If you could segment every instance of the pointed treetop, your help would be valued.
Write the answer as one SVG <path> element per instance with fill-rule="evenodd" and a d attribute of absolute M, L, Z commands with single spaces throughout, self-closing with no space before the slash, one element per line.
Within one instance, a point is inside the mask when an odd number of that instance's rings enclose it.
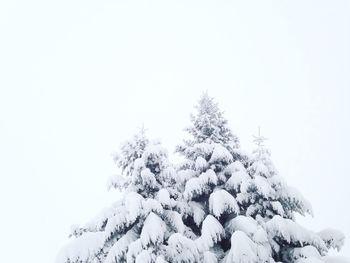
<path fill-rule="evenodd" d="M 147 127 L 146 129 L 144 124 L 143 122 L 140 128 L 139 127 L 139 132 L 135 135 L 136 137 L 139 133 L 140 136 L 146 137 L 145 136 L 147 129 Z"/>
<path fill-rule="evenodd" d="M 195 106 L 196 109 L 198 109 L 198 113 L 201 114 L 211 114 L 219 111 L 218 105 L 214 100 L 213 98 L 209 96 L 208 92 L 206 90 L 201 96 L 201 97 L 198 102 L 198 105 Z"/>
<path fill-rule="evenodd" d="M 130 139 L 123 143 L 120 150 L 120 153 L 115 154 L 114 158 L 116 162 L 118 167 L 121 168 L 122 172 L 126 174 L 127 175 L 131 175 L 134 168 L 134 161 L 142 156 L 143 152 L 144 152 L 146 147 L 149 143 L 149 140 L 146 135 L 146 129 L 142 126 L 138 132 Z"/>
<path fill-rule="evenodd" d="M 209 96 L 207 92 L 202 94 L 202 95 L 196 107 L 197 111 L 196 115 L 191 115 L 192 125 L 186 129 L 194 138 L 195 143 L 208 142 L 220 143 L 224 143 L 232 142 L 238 146 L 238 138 L 233 134 L 231 130 L 228 126 L 227 121 L 223 116 L 223 112 L 219 109 L 218 105 L 213 98 Z"/>
<path fill-rule="evenodd" d="M 258 130 L 258 134 L 257 136 L 253 135 L 254 139 L 253 142 L 259 147 L 264 146 L 263 144 L 265 140 L 266 142 L 267 138 L 262 136 L 261 133 L 261 129 L 259 125 Z"/>

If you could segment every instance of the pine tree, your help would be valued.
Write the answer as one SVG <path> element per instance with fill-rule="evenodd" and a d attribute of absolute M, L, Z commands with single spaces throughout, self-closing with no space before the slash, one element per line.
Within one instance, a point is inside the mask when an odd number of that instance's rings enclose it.
<path fill-rule="evenodd" d="M 252 159 L 247 170 L 248 175 L 240 186 L 240 191 L 237 195 L 237 200 L 246 212 L 246 215 L 256 218 L 256 215 L 265 219 L 265 220 L 270 219 L 275 215 L 279 215 L 290 219 L 294 219 L 294 212 L 304 215 L 307 213 L 312 214 L 312 208 L 308 201 L 304 199 L 300 193 L 295 188 L 289 187 L 279 175 L 270 158 L 270 152 L 264 145 L 265 138 L 260 135 L 260 128 L 259 131 L 259 135 L 254 137 L 257 148 L 254 150 Z"/>
<path fill-rule="evenodd" d="M 179 193 L 176 188 L 177 174 L 167 158 L 167 153 L 160 143 L 148 141 L 143 130 L 131 140 L 126 142 L 121 148 L 121 152 L 116 158 L 117 164 L 124 174 L 111 179 L 109 183 L 109 188 L 118 188 L 124 191 L 123 198 L 110 208 L 103 211 L 84 227 L 74 227 L 71 236 L 75 237 L 59 254 L 57 261 L 66 263 L 79 262 L 102 262 L 106 263 L 121 262 L 130 262 L 145 263 L 155 262 L 160 263 L 171 257 L 172 245 L 176 246 L 177 239 L 171 235 L 176 233 L 183 234 L 186 230 L 181 218 L 178 205 Z"/>
<path fill-rule="evenodd" d="M 122 198 L 111 207 L 102 211 L 99 215 L 83 227 L 73 227 L 70 242 L 59 254 L 56 263 L 165 263 L 246 263 L 275 262 L 320 263 L 330 248 L 340 249 L 344 241 L 344 236 L 337 230 L 329 229 L 316 233 L 301 226 L 295 221 L 295 214 L 312 214 L 311 206 L 296 189 L 288 186 L 281 177 L 273 164 L 269 150 L 264 145 L 264 138 L 259 134 L 255 138 L 256 148 L 251 156 L 241 150 L 238 137 L 234 135 L 218 106 L 208 95 L 204 94 L 201 98 L 197 107 L 197 114 L 191 117 L 191 126 L 187 128 L 190 138 L 177 147 L 177 152 L 184 158 L 184 162 L 177 168 L 169 162 L 167 152 L 159 142 L 151 141 L 145 136 L 144 130 L 122 145 L 120 152 L 115 158 L 117 165 L 121 171 L 121 175 L 113 177 L 109 180 L 108 188 L 115 188 L 122 191 Z"/>
<path fill-rule="evenodd" d="M 206 262 L 244 263 L 259 262 L 301 262 L 305 259 L 312 260 L 320 260 L 331 247 L 339 249 L 343 243 L 344 237 L 341 233 L 335 230 L 329 230 L 319 233 L 315 233 L 304 228 L 297 224 L 294 217 L 295 213 L 303 214 L 312 213 L 311 206 L 296 189 L 289 187 L 278 174 L 270 158 L 270 151 L 263 146 L 264 139 L 260 134 L 255 139 L 257 147 L 252 156 L 248 157 L 239 147 L 239 140 L 231 131 L 213 99 L 204 94 L 201 99 L 197 108 L 197 115 L 192 116 L 192 126 L 187 129 L 192 138 L 176 149 L 184 156 L 186 160 L 179 170 L 179 175 L 183 179 L 184 193 L 183 197 L 188 203 L 189 210 L 184 215 L 184 223 L 192 230 L 199 253 L 205 255 Z"/>
<path fill-rule="evenodd" d="M 177 151 L 186 159 L 178 173 L 183 180 L 184 194 L 183 198 L 187 202 L 190 209 L 185 215 L 185 223 L 192 231 L 196 237 L 195 241 L 200 252 L 201 253 L 212 256 L 206 256 L 207 262 L 217 262 L 221 260 L 230 247 L 230 236 L 227 235 L 225 229 L 225 223 L 231 219 L 241 214 L 240 208 L 234 194 L 230 193 L 230 188 L 225 186 L 234 181 L 227 182 L 233 171 L 239 167 L 245 170 L 249 162 L 248 156 L 241 150 L 238 138 L 233 133 L 229 127 L 227 121 L 212 98 L 207 94 L 203 94 L 197 107 L 197 114 L 191 117 L 192 125 L 186 129 L 191 136 L 191 139 L 185 140 L 183 145 L 177 147 Z"/>
<path fill-rule="evenodd" d="M 269 241 L 270 251 L 274 260 L 281 260 L 284 262 L 294 262 L 308 257 L 320 259 L 322 255 L 327 253 L 329 248 L 333 248 L 340 249 L 343 243 L 344 237 L 339 231 L 329 229 L 323 232 L 317 234 L 302 227 L 295 222 L 295 212 L 304 215 L 308 213 L 312 215 L 312 208 L 309 202 L 305 200 L 298 190 L 287 185 L 279 175 L 272 162 L 270 152 L 264 145 L 265 138 L 260 135 L 260 127 L 259 132 L 255 139 L 256 148 L 253 153 L 253 158 L 247 170 L 250 178 L 242 183 L 240 192 L 237 196 L 238 203 L 244 207 L 246 216 L 254 218 L 265 230 Z M 327 245 L 327 240 L 322 233 L 332 236 L 333 243 Z"/>
<path fill-rule="evenodd" d="M 188 140 L 184 140 L 184 144 L 177 146 L 177 151 L 191 160 L 197 157 L 193 156 L 196 152 L 195 147 L 206 147 L 208 144 L 210 148 L 214 145 L 225 145 L 226 150 L 237 159 L 246 162 L 247 158 L 246 154 L 241 151 L 238 137 L 234 135 L 228 125 L 227 121 L 223 116 L 223 112 L 220 111 L 217 103 L 205 92 L 201 97 L 196 107 L 197 111 L 197 115 L 191 115 L 191 119 L 192 125 L 185 129 L 192 138 Z M 203 150 L 210 150 L 208 149 L 200 149 Z"/>

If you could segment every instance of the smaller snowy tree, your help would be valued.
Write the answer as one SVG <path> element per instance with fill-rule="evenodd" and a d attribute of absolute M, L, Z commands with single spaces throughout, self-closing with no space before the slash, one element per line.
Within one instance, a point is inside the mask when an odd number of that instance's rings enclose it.
<path fill-rule="evenodd" d="M 297 213 L 304 215 L 307 213 L 312 214 L 312 210 L 311 206 L 296 189 L 288 186 L 278 174 L 271 160 L 269 151 L 264 145 L 265 138 L 260 135 L 260 128 L 259 133 L 255 138 L 256 148 L 247 171 L 248 174 L 240 185 L 237 195 L 237 201 L 241 207 L 241 211 L 245 211 L 242 216 L 233 219 L 227 226 L 230 232 L 234 231 L 232 237 L 238 231 L 245 233 L 249 239 L 243 237 L 245 243 L 244 248 L 255 248 L 251 251 L 263 252 L 264 256 L 270 254 L 275 261 L 294 262 L 309 258 L 315 258 L 319 260 L 327 253 L 329 248 L 340 248 L 345 237 L 336 230 L 322 232 L 318 234 L 304 228 L 295 222 L 294 214 Z M 263 262 L 262 258 L 258 256 L 257 260 L 253 260 L 253 262 Z M 243 168 L 241 167 L 237 171 L 241 172 Z M 327 240 L 333 240 L 328 243 Z M 234 172 L 232 176 L 236 176 Z"/>
<path fill-rule="evenodd" d="M 259 134 L 255 138 L 256 148 L 253 153 L 251 161 L 247 170 L 248 176 L 245 177 L 240 186 L 240 191 L 237 195 L 237 200 L 246 212 L 246 215 L 256 218 L 257 215 L 264 218 L 271 218 L 276 215 L 292 219 L 294 218 L 294 211 L 303 215 L 306 213 L 312 214 L 312 208 L 308 201 L 304 199 L 300 193 L 295 188 L 289 187 L 279 175 L 272 162 L 270 156 L 270 152 L 264 145 L 265 138 L 260 135 L 260 127 L 259 129 Z"/>
<path fill-rule="evenodd" d="M 76 263 L 84 262 L 89 263 L 102 262 L 107 263 L 134 262 L 138 263 L 165 262 L 174 256 L 174 250 L 170 247 L 176 247 L 178 240 L 175 234 L 182 235 L 186 230 L 181 217 L 177 200 L 179 195 L 176 184 L 177 180 L 177 174 L 174 168 L 169 163 L 165 149 L 158 142 L 150 142 L 146 137 L 143 130 L 131 140 L 126 142 L 121 148 L 121 153 L 115 158 L 124 175 L 115 177 L 110 180 L 109 187 L 114 187 L 123 190 L 123 198 L 117 202 L 110 208 L 105 210 L 83 228 L 74 227 L 71 235 L 76 237 L 61 251 L 57 259 L 57 263 Z M 189 245 L 192 240 L 188 240 Z"/>

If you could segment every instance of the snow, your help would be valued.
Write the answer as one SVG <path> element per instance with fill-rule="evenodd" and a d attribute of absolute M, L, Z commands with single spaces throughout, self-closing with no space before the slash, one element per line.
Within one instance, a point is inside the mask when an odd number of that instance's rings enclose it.
<path fill-rule="evenodd" d="M 200 262 L 199 259 L 200 259 L 199 252 L 196 245 L 194 241 L 178 233 L 174 233 L 176 234 L 173 234 L 169 237 L 168 242 L 169 246 L 168 247 L 167 252 L 170 258 L 172 258 L 174 263 L 195 262 Z"/>
<path fill-rule="evenodd" d="M 192 210 L 194 222 L 195 222 L 197 226 L 200 226 L 205 217 L 205 213 L 203 205 L 200 203 L 192 201 L 190 201 L 189 204 Z"/>
<path fill-rule="evenodd" d="M 145 250 L 144 250 L 139 254 L 138 254 L 136 258 L 135 263 L 151 263 L 152 261 L 151 255 L 150 255 L 149 251 Z"/>
<path fill-rule="evenodd" d="M 243 165 L 240 161 L 236 161 L 228 165 L 227 166 L 225 169 L 225 174 L 230 175 L 231 175 L 236 172 L 243 171 L 245 171 L 246 170 Z"/>
<path fill-rule="evenodd" d="M 142 203 L 144 199 L 140 194 L 134 192 L 130 192 L 125 196 L 124 203 L 126 210 L 126 217 L 128 221 L 134 222 L 137 218 L 141 212 L 142 207 Z"/>
<path fill-rule="evenodd" d="M 321 259 L 313 257 L 308 257 L 310 258 L 302 258 L 294 262 L 299 263 L 323 263 L 325 262 Z"/>
<path fill-rule="evenodd" d="M 122 152 L 119 154 L 115 154 L 115 158 L 114 158 L 117 164 L 121 169 L 123 173 L 124 174 L 128 176 L 132 175 L 133 172 L 137 163 L 137 159 L 141 158 L 142 154 L 143 154 L 146 147 L 149 143 L 149 141 L 146 137 L 145 135 L 145 131 L 141 128 L 140 132 L 134 135 L 133 138 L 123 143 L 120 150 Z"/>
<path fill-rule="evenodd" d="M 142 155 L 142 159 L 143 159 L 145 163 L 151 164 L 158 163 L 162 163 L 163 161 L 167 156 L 167 150 L 158 142 L 153 142 L 153 143 L 148 145 L 145 149 L 143 154 Z"/>
<path fill-rule="evenodd" d="M 146 247 L 150 244 L 158 244 L 162 242 L 163 242 L 166 229 L 166 226 L 162 219 L 157 215 L 155 213 L 151 212 L 146 219 L 143 226 L 140 237 L 141 241 L 143 247 Z"/>
<path fill-rule="evenodd" d="M 229 193 L 225 190 L 221 189 L 217 190 L 210 195 L 209 200 L 209 209 L 212 214 L 218 218 L 224 213 L 231 213 L 233 212 L 237 214 L 239 213 L 239 207 L 237 203 L 235 198 Z"/>
<path fill-rule="evenodd" d="M 270 203 L 273 210 L 279 215 L 283 217 L 285 213 L 282 205 L 279 201 L 271 201 Z"/>
<path fill-rule="evenodd" d="M 215 254 L 209 251 L 207 251 L 203 253 L 203 263 L 216 263 L 218 262 L 217 257 Z"/>
<path fill-rule="evenodd" d="M 201 173 L 199 177 L 195 177 L 188 180 L 185 187 L 184 195 L 188 200 L 192 199 L 195 195 L 200 196 L 205 190 L 207 186 L 212 185 L 216 185 L 217 183 L 217 177 L 214 171 L 210 169 L 205 172 Z"/>
<path fill-rule="evenodd" d="M 286 181 L 285 182 L 284 178 L 277 174 L 274 175 L 274 176 L 267 178 L 268 181 L 272 188 L 274 189 L 281 194 L 286 191 L 287 187 L 288 187 Z"/>
<path fill-rule="evenodd" d="M 272 197 L 273 198 L 275 194 L 275 192 L 270 185 L 266 179 L 260 176 L 258 176 L 253 179 L 247 180 L 244 181 L 241 186 L 241 191 L 244 192 L 254 191 L 256 193 L 266 198 Z"/>
<path fill-rule="evenodd" d="M 233 190 L 238 191 L 243 182 L 244 182 L 250 179 L 249 175 L 247 173 L 244 168 L 244 170 L 234 171 L 229 179 L 226 181 L 225 188 L 229 190 Z"/>
<path fill-rule="evenodd" d="M 165 168 L 159 175 L 159 177 L 162 181 L 165 187 L 166 185 L 167 187 L 172 185 L 172 183 L 176 183 L 180 181 L 179 175 L 178 174 L 174 168 L 170 166 L 170 167 Z"/>
<path fill-rule="evenodd" d="M 203 192 L 204 191 L 202 183 L 200 179 L 198 178 L 192 178 L 188 180 L 186 184 L 184 193 L 184 197 L 189 200 L 193 198 L 194 195 L 201 195 Z"/>
<path fill-rule="evenodd" d="M 300 225 L 289 219 L 285 219 L 278 215 L 276 215 L 270 220 L 266 224 L 266 228 L 268 235 L 272 238 L 278 237 L 281 238 L 288 243 L 301 244 L 299 245 L 307 244 L 312 245 L 317 248 L 320 253 L 327 252 L 327 248 L 324 242 L 317 234 L 302 227 Z"/>
<path fill-rule="evenodd" d="M 200 156 L 198 156 L 195 162 L 195 165 L 196 171 L 202 172 L 203 171 L 206 169 L 207 169 L 208 165 L 207 161 L 202 157 Z"/>
<path fill-rule="evenodd" d="M 215 144 L 215 146 L 210 159 L 209 162 L 211 164 L 219 162 L 222 163 L 222 162 L 228 164 L 232 162 L 233 161 L 233 157 L 229 151 L 224 147 L 220 144 Z"/>
<path fill-rule="evenodd" d="M 155 177 L 153 173 L 150 171 L 151 170 L 147 168 L 143 170 L 142 169 L 141 174 L 142 184 L 151 188 L 155 188 L 157 186 L 157 182 Z"/>
<path fill-rule="evenodd" d="M 68 260 L 75 262 L 76 261 L 82 261 L 82 262 L 95 260 L 96 256 L 103 246 L 105 241 L 105 236 L 104 232 L 89 232 L 77 238 L 70 241 L 66 246 L 62 248 L 57 257 L 56 263 L 64 263 Z"/>
<path fill-rule="evenodd" d="M 318 234 L 321 238 L 326 244 L 328 248 L 333 248 L 338 250 L 339 251 L 344 244 L 345 238 L 344 234 L 342 233 L 338 230 L 330 228 L 324 230 L 319 232 Z"/>
<path fill-rule="evenodd" d="M 295 261 L 304 259 L 311 258 L 320 260 L 321 258 L 321 256 L 318 251 L 315 247 L 308 245 L 310 246 L 300 247 L 299 247 L 291 249 L 290 250 L 285 256 L 286 258 L 287 256 L 289 261 L 291 260 Z"/>
<path fill-rule="evenodd" d="M 257 255 L 258 254 L 257 252 L 256 245 L 244 232 L 240 231 L 237 231 L 232 234 L 231 239 L 231 248 L 229 252 L 225 258 L 225 263 L 254 263 L 259 262 Z"/>
<path fill-rule="evenodd" d="M 224 235 L 224 229 L 220 223 L 216 218 L 211 215 L 208 215 L 203 222 L 201 232 L 201 236 L 195 241 L 197 246 L 200 251 L 205 251 L 212 247 L 216 243 L 220 241 L 222 236 Z"/>
<path fill-rule="evenodd" d="M 124 206 L 123 207 L 119 207 L 117 210 L 117 213 L 112 217 L 108 219 L 105 229 L 105 233 L 106 237 L 107 238 L 112 235 L 116 232 L 120 232 L 121 231 L 125 228 L 127 227 L 134 222 L 127 219 L 127 212 Z"/>
<path fill-rule="evenodd" d="M 183 222 L 181 214 L 175 211 L 171 211 L 167 210 L 164 213 L 164 217 L 165 217 L 167 222 L 173 227 L 176 232 L 183 234 L 185 229 L 185 226 Z"/>
<path fill-rule="evenodd" d="M 119 262 L 121 261 L 123 257 L 125 257 L 129 245 L 136 240 L 137 240 L 138 236 L 136 232 L 132 229 L 131 229 L 123 236 L 116 242 L 114 244 L 109 251 L 109 252 L 104 262 L 105 263 L 110 263 Z"/>
<path fill-rule="evenodd" d="M 137 239 L 129 245 L 127 253 L 127 262 L 134 262 L 138 254 L 140 254 L 143 249 L 142 246 L 141 239 Z"/>
<path fill-rule="evenodd" d="M 305 213 L 312 213 L 311 206 L 297 190 L 287 186 L 275 170 L 271 161 L 269 151 L 260 145 L 251 159 L 239 155 L 238 140 L 226 126 L 226 122 L 214 104 L 210 106 L 211 100 L 207 100 L 204 111 L 205 115 L 196 120 L 191 130 L 194 139 L 185 143 L 181 150 L 187 159 L 187 164 L 176 170 L 168 160 L 166 150 L 158 143 L 151 143 L 143 136 L 136 137 L 122 148 L 122 153 L 118 158 L 118 164 L 123 176 L 116 176 L 109 180 L 110 187 L 125 189 L 122 199 L 110 208 L 103 211 L 85 227 L 74 227 L 72 231 L 75 238 L 60 252 L 57 263 L 70 263 L 74 262 L 95 263 L 133 262 L 138 263 L 200 263 L 254 263 L 260 262 L 271 263 L 277 259 L 286 262 L 312 263 L 337 261 L 325 256 L 330 248 L 340 249 L 344 242 L 344 235 L 337 230 L 329 229 L 315 233 L 304 228 L 289 218 L 294 219 L 294 212 Z"/>
<path fill-rule="evenodd" d="M 295 204 L 296 206 L 295 208 L 297 212 L 298 212 L 303 215 L 306 213 L 313 215 L 313 212 L 311 204 L 308 202 L 296 188 L 288 186 L 286 186 L 285 191 L 284 191 L 281 193 L 283 198 L 289 202 Z"/>
<path fill-rule="evenodd" d="M 216 185 L 217 183 L 217 177 L 215 172 L 211 169 L 207 170 L 204 174 L 203 172 L 199 177 L 200 181 L 203 183 Z"/>
<path fill-rule="evenodd" d="M 169 192 L 165 189 L 162 189 L 158 191 L 157 196 L 157 200 L 164 206 L 170 206 L 171 201 L 170 198 Z"/>
<path fill-rule="evenodd" d="M 258 227 L 257 221 L 253 219 L 253 218 L 241 215 L 238 215 L 238 216 L 230 220 L 225 228 L 226 230 L 232 234 L 234 232 L 238 230 L 243 232 L 249 236 L 252 236 L 256 231 Z"/>
<path fill-rule="evenodd" d="M 106 208 L 105 208 L 101 211 L 92 219 L 85 225 L 85 228 L 91 231 L 98 231 L 102 230 L 102 227 L 108 219 L 109 218 L 111 218 L 115 213 L 117 209 L 116 207 L 119 207 L 122 203 L 122 201 L 120 200 L 113 205 L 113 206 Z"/>
<path fill-rule="evenodd" d="M 257 177 L 252 180 L 252 181 L 254 185 L 257 188 L 257 192 L 266 198 L 273 198 L 275 197 L 275 193 L 274 189 L 273 189 L 265 178 L 261 177 Z"/>
<path fill-rule="evenodd" d="M 254 162 L 250 168 L 251 172 L 252 170 L 254 174 L 256 176 L 270 177 L 270 172 L 268 168 L 264 163 L 263 161 L 259 160 L 258 160 Z"/>
<path fill-rule="evenodd" d="M 109 190 L 113 188 L 121 190 L 125 188 L 129 183 L 129 178 L 124 177 L 124 176 L 119 175 L 115 175 L 110 177 L 109 178 L 107 182 L 107 189 Z"/>
<path fill-rule="evenodd" d="M 214 145 L 210 143 L 196 143 L 193 147 L 192 149 L 194 152 L 203 154 L 203 156 L 204 158 L 210 156 L 210 154 L 212 154 L 214 147 Z"/>
<path fill-rule="evenodd" d="M 178 176 L 180 180 L 180 182 L 186 182 L 190 179 L 194 177 L 196 174 L 196 173 L 194 170 L 190 169 L 184 169 L 186 170 L 181 170 L 178 172 Z"/>
<path fill-rule="evenodd" d="M 260 226 L 258 225 L 257 221 L 250 217 L 240 215 L 229 221 L 229 222 L 225 228 L 229 233 L 234 233 L 235 231 L 239 231 L 243 232 L 249 237 L 256 242 L 261 243 L 267 242 L 268 240 L 267 234 L 265 230 Z"/>
<path fill-rule="evenodd" d="M 169 263 L 162 257 L 164 256 L 158 256 L 156 259 L 155 263 Z"/>
<path fill-rule="evenodd" d="M 154 212 L 159 214 L 163 213 L 163 208 L 161 204 L 161 203 L 156 200 L 151 198 L 148 198 L 142 202 L 142 209 L 143 214 L 147 214 L 151 212 Z"/>

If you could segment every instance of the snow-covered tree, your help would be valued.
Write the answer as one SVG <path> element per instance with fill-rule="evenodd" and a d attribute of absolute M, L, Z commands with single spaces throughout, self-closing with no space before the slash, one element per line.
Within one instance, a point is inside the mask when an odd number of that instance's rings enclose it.
<path fill-rule="evenodd" d="M 263 146 L 264 139 L 260 134 L 255 139 L 257 147 L 251 156 L 246 155 L 240 148 L 238 139 L 232 132 L 217 105 L 208 95 L 204 93 L 197 107 L 197 115 L 192 116 L 192 124 L 187 130 L 192 137 L 177 148 L 178 152 L 185 157 L 185 163 L 180 166 L 179 173 L 184 188 L 183 199 L 187 201 L 189 209 L 184 215 L 184 223 L 193 231 L 194 239 L 200 254 L 206 254 L 208 262 L 242 263 L 263 262 L 301 262 L 305 259 L 312 260 L 320 260 L 327 252 L 330 247 L 339 249 L 344 239 L 343 235 L 336 231 L 327 231 L 322 235 L 303 228 L 295 222 L 295 213 L 301 214 L 312 213 L 311 206 L 296 189 L 289 187 L 279 175 L 271 160 L 269 150 Z"/>
<path fill-rule="evenodd" d="M 212 255 L 210 262 L 217 262 L 223 259 L 230 246 L 231 235 L 227 235 L 225 228 L 225 224 L 242 213 L 235 194 L 229 192 L 237 186 L 250 175 L 241 173 L 241 178 L 236 178 L 229 180 L 233 172 L 240 167 L 245 171 L 249 163 L 249 157 L 241 150 L 238 138 L 233 133 L 229 127 L 227 121 L 212 98 L 207 94 L 203 94 L 197 107 L 197 114 L 191 116 L 191 126 L 186 129 L 189 132 L 190 138 L 184 141 L 182 145 L 177 147 L 177 150 L 185 159 L 184 163 L 180 166 L 179 175 L 183 183 L 183 197 L 188 204 L 189 210 L 187 210 L 184 216 L 186 225 L 191 229 L 195 237 L 195 241 L 200 253 Z"/>
<path fill-rule="evenodd" d="M 168 160 L 166 151 L 158 142 L 150 142 L 146 137 L 143 130 L 122 146 L 120 154 L 116 158 L 117 164 L 122 171 L 122 175 L 112 178 L 109 183 L 109 187 L 123 189 L 123 198 L 111 207 L 103 211 L 94 219 L 83 227 L 74 227 L 72 231 L 73 240 L 61 250 L 57 259 L 57 263 L 103 262 L 105 263 L 126 262 L 148 263 L 155 262 L 159 263 L 164 262 L 173 255 L 178 242 L 175 234 L 182 235 L 187 231 L 180 214 L 181 210 L 178 205 L 179 193 L 177 189 L 177 173 Z M 190 254 L 200 257 L 193 250 Z M 189 238 L 188 244 L 194 243 Z"/>
<path fill-rule="evenodd" d="M 269 151 L 264 145 L 264 138 L 260 134 L 255 138 L 256 148 L 251 155 L 242 151 L 238 138 L 231 130 L 217 104 L 205 93 L 199 101 L 196 114 L 191 116 L 191 126 L 187 128 L 189 136 L 176 150 L 183 158 L 183 162 L 176 167 L 169 162 L 167 152 L 159 142 L 149 140 L 145 135 L 144 130 L 122 145 L 120 152 L 115 158 L 117 165 L 121 171 L 121 175 L 112 177 L 107 187 L 122 190 L 122 198 L 109 208 L 102 211 L 98 216 L 82 227 L 72 227 L 71 242 L 58 254 L 57 263 L 165 263 L 258 263 L 262 262 L 311 263 L 323 262 L 324 257 L 330 248 L 340 249 L 344 241 L 344 236 L 337 230 L 327 229 L 317 233 L 300 226 L 296 221 L 295 214 L 312 214 L 311 206 L 297 190 L 287 185 L 274 167 Z"/>
<path fill-rule="evenodd" d="M 196 107 L 197 113 L 191 116 L 191 125 L 185 129 L 191 137 L 189 140 L 184 140 L 184 144 L 177 146 L 177 151 L 188 158 L 193 161 L 198 156 L 195 156 L 198 151 L 205 151 L 208 155 L 214 145 L 222 145 L 235 159 L 239 159 L 242 161 L 247 161 L 247 158 L 240 148 L 238 137 L 234 135 L 228 125 L 227 120 L 223 117 L 223 113 L 219 108 L 217 103 L 205 92 L 200 99 L 198 104 Z M 219 149 L 217 149 L 215 153 L 220 154 Z"/>
<path fill-rule="evenodd" d="M 312 214 L 312 208 L 308 201 L 304 199 L 297 189 L 288 186 L 279 175 L 272 162 L 270 156 L 270 152 L 263 144 L 265 138 L 260 135 L 260 128 L 259 131 L 259 135 L 255 137 L 256 148 L 253 152 L 252 159 L 247 170 L 248 176 L 240 186 L 240 191 L 237 195 L 237 199 L 239 203 L 244 209 L 246 211 L 246 215 L 254 217 L 258 216 L 265 219 L 270 219 L 275 215 L 279 215 L 283 217 L 293 219 L 294 217 L 294 212 L 304 215 L 307 213 Z"/>

